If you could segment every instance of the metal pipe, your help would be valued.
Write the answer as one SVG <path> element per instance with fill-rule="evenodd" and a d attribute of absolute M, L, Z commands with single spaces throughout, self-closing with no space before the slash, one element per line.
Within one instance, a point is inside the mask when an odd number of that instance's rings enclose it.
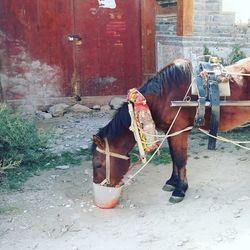
<path fill-rule="evenodd" d="M 227 106 L 250 107 L 250 100 L 236 101 L 230 100 L 226 100 L 228 101 L 220 101 L 220 106 Z M 198 106 L 198 102 L 196 101 L 171 101 L 171 107 L 196 107 Z M 210 107 L 210 102 L 208 101 L 206 101 L 205 105 L 206 107 Z"/>

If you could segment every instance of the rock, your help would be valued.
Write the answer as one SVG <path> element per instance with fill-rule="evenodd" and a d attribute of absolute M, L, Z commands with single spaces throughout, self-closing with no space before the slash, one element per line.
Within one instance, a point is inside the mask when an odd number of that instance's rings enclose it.
<path fill-rule="evenodd" d="M 57 128 L 56 130 L 56 134 L 60 134 L 60 135 L 65 133 L 64 129 L 61 128 Z"/>
<path fill-rule="evenodd" d="M 95 105 L 91 108 L 94 110 L 100 110 L 101 108 L 101 106 L 99 105 Z"/>
<path fill-rule="evenodd" d="M 243 209 L 241 208 L 234 210 L 233 213 L 233 217 L 236 218 L 240 218 L 241 217 L 241 213 Z"/>
<path fill-rule="evenodd" d="M 54 180 L 56 179 L 58 175 L 51 175 L 50 178 Z"/>
<path fill-rule="evenodd" d="M 37 243 L 33 245 L 32 249 L 36 249 L 39 245 L 39 243 Z"/>
<path fill-rule="evenodd" d="M 74 105 L 69 109 L 73 112 L 78 113 L 88 113 L 92 111 L 91 109 L 86 106 L 80 104 L 76 104 Z"/>
<path fill-rule="evenodd" d="M 215 238 L 215 241 L 219 242 L 223 241 L 223 238 L 220 236 L 219 236 Z"/>
<path fill-rule="evenodd" d="M 57 104 L 49 108 L 49 113 L 54 117 L 58 117 L 63 116 L 66 112 L 67 108 L 69 107 L 68 105 L 64 103 L 59 103 L 61 104 Z"/>
<path fill-rule="evenodd" d="M 237 200 L 240 201 L 246 201 L 250 199 L 250 197 L 245 195 L 241 197 Z"/>
<path fill-rule="evenodd" d="M 84 144 L 79 147 L 84 150 L 85 150 L 89 148 L 88 145 Z"/>
<path fill-rule="evenodd" d="M 17 108 L 17 112 L 22 115 L 33 115 L 35 114 L 35 110 L 33 105 L 23 104 L 25 105 L 21 105 Z"/>
<path fill-rule="evenodd" d="M 176 245 L 180 247 L 184 246 L 185 245 L 189 242 L 189 239 L 184 239 L 178 242 L 177 243 Z"/>
<path fill-rule="evenodd" d="M 119 97 L 116 97 L 112 98 L 109 104 L 112 109 L 119 109 L 126 100 L 127 99 Z"/>
<path fill-rule="evenodd" d="M 10 224 L 11 223 L 14 221 L 13 217 L 12 217 L 7 220 Z"/>
<path fill-rule="evenodd" d="M 105 111 L 104 112 L 112 110 L 110 109 L 112 108 L 108 105 L 104 105 L 102 106 L 101 107 L 101 111 Z"/>
<path fill-rule="evenodd" d="M 39 111 L 38 112 L 37 110 L 36 115 L 39 119 L 47 120 L 52 118 L 52 115 L 50 113 Z"/>
<path fill-rule="evenodd" d="M 57 166 L 54 168 L 62 170 L 69 169 L 69 166 L 67 165 L 63 165 L 61 166 Z"/>

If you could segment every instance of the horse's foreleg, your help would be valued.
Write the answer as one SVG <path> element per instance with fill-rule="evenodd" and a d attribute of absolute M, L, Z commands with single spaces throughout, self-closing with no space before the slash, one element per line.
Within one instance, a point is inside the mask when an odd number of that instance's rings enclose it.
<path fill-rule="evenodd" d="M 171 192 L 174 191 L 177 186 L 178 182 L 178 169 L 175 163 L 174 158 L 174 154 L 171 146 L 170 145 L 170 141 L 169 143 L 169 149 L 172 161 L 172 173 L 170 179 L 166 181 L 166 182 L 162 189 L 165 191 Z"/>
<path fill-rule="evenodd" d="M 188 142 L 188 133 L 184 133 L 182 134 L 174 137 L 170 137 L 168 141 L 169 143 L 170 153 L 172 158 L 173 164 L 173 169 L 171 177 L 166 183 L 163 188 L 163 190 L 169 191 L 173 191 L 170 201 L 174 203 L 182 201 L 184 199 L 186 190 L 188 189 L 188 186 L 186 174 L 187 150 Z"/>

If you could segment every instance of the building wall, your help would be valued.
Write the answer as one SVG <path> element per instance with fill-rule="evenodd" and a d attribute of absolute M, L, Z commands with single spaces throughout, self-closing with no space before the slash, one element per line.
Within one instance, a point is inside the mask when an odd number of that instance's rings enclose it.
<path fill-rule="evenodd" d="M 235 13 L 231 12 L 222 12 L 222 0 L 194 0 L 193 9 L 193 34 L 190 36 L 176 36 L 176 15 L 158 15 L 156 18 L 156 40 L 157 70 L 159 70 L 172 60 L 180 57 L 190 59 L 194 64 L 203 59 L 203 52 L 204 46 L 207 46 L 212 54 L 216 55 L 223 58 L 226 61 L 232 49 L 236 45 L 240 45 L 243 52 L 248 56 L 250 56 L 250 50 L 249 45 L 250 35 L 239 31 L 235 24 Z"/>

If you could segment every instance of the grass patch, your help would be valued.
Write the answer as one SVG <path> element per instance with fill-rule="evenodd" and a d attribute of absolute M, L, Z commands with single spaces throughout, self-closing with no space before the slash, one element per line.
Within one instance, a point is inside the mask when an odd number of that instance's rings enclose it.
<path fill-rule="evenodd" d="M 250 123 L 249 126 L 245 127 L 239 127 L 226 132 L 222 132 L 218 134 L 220 135 L 227 138 L 227 139 L 231 139 L 239 141 L 239 140 L 244 141 L 250 140 Z"/>
<path fill-rule="evenodd" d="M 14 212 L 18 212 L 19 210 L 19 208 L 18 207 L 10 206 L 0 206 L 0 215 L 13 213 Z"/>
<path fill-rule="evenodd" d="M 19 116 L 14 114 L 12 110 L 5 104 L 0 104 L 0 174 L 4 174 L 8 170 L 18 168 L 23 166 L 28 165 L 32 162 L 37 161 L 40 157 L 42 153 L 46 148 L 48 141 L 48 135 L 42 131 L 38 129 L 34 122 L 24 119 Z"/>
<path fill-rule="evenodd" d="M 20 189 L 23 183 L 30 177 L 35 175 L 39 175 L 39 172 L 46 169 L 50 169 L 60 165 L 79 165 L 83 159 L 88 160 L 90 159 L 90 150 L 83 150 L 72 153 L 73 152 L 64 152 L 59 155 L 51 153 L 48 149 L 48 140 L 51 135 L 46 132 L 39 130 L 33 121 L 24 119 L 16 114 L 5 104 L 0 104 L 0 187 L 6 189 Z"/>
<path fill-rule="evenodd" d="M 171 158 L 169 151 L 169 149 L 165 147 L 160 149 L 160 154 L 159 156 L 157 152 L 154 158 L 150 161 L 156 165 L 163 164 L 167 164 L 171 162 L 172 161 Z M 131 163 L 135 163 L 138 159 L 139 155 L 139 152 L 137 147 L 134 147 L 132 151 L 130 153 L 130 157 Z M 147 159 L 149 159 L 152 155 L 154 152 L 154 151 L 147 154 Z"/>
<path fill-rule="evenodd" d="M 23 165 L 18 168 L 14 169 L 10 169 L 0 176 L 0 183 L 2 188 L 7 189 L 21 189 L 24 182 L 28 180 L 31 176 L 40 175 L 41 171 L 52 169 L 57 166 L 64 165 L 68 165 L 72 166 L 76 165 L 80 165 L 82 161 L 90 159 L 90 150 L 86 150 L 82 149 L 81 151 L 73 152 L 64 152 L 60 154 L 54 154 L 48 151 L 44 152 L 40 155 L 39 160 L 37 157 L 36 161 L 32 162 L 28 165 Z"/>

